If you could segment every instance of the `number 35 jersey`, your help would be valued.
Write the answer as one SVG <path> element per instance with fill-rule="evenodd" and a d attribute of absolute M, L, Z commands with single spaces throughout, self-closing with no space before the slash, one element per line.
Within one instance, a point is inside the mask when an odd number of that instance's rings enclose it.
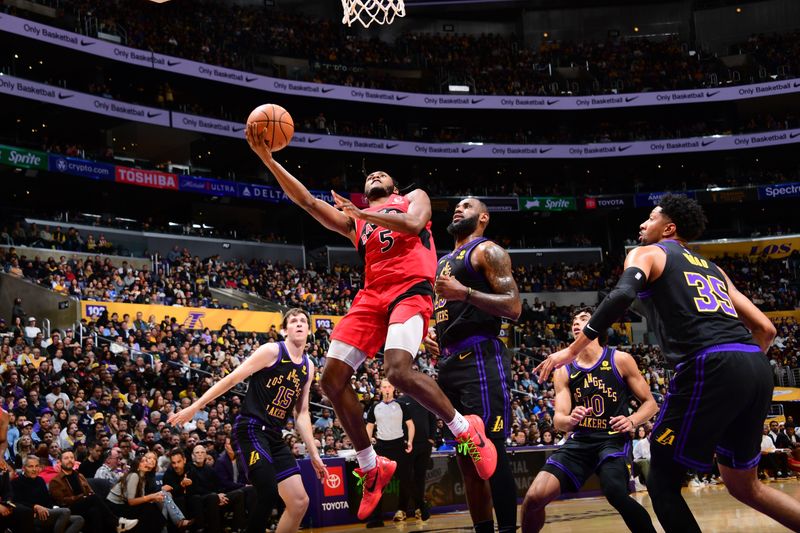
<path fill-rule="evenodd" d="M 356 218 L 357 249 L 365 263 L 365 289 L 403 289 L 423 281 L 429 282 L 432 289 L 437 261 L 430 219 L 418 235 L 414 235 L 391 230 Z M 404 195 L 391 194 L 384 204 L 363 209 L 367 212 L 380 213 L 407 213 L 410 203 Z"/>
<path fill-rule="evenodd" d="M 665 240 L 655 244 L 667 254 L 663 275 L 647 286 L 646 290 L 638 294 L 639 302 L 636 309 L 643 310 L 649 326 L 654 332 L 666 359 L 673 364 L 679 364 L 701 350 L 710 346 L 734 343 L 755 344 L 752 336 L 739 318 L 732 302 L 724 275 L 714 263 L 690 251 L 674 240 Z"/>
<path fill-rule="evenodd" d="M 302 394 L 303 388 L 310 377 L 309 372 L 308 356 L 304 353 L 301 363 L 296 364 L 292 360 L 282 340 L 279 344 L 279 353 L 275 363 L 254 373 L 250 378 L 247 392 L 242 407 L 242 415 L 262 421 L 267 427 L 280 433 L 289 417 L 294 415 L 293 411 L 296 404 Z"/>

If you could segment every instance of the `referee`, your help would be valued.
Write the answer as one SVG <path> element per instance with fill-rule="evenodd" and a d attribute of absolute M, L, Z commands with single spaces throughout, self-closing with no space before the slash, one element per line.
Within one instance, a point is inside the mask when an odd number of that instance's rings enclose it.
<path fill-rule="evenodd" d="M 415 429 L 414 423 L 407 410 L 395 400 L 395 388 L 388 380 L 384 379 L 380 383 L 381 401 L 372 405 L 367 414 L 366 431 L 371 440 L 377 425 L 377 432 L 375 436 L 375 450 L 378 455 L 386 457 L 397 462 L 398 466 L 395 475 L 400 478 L 401 484 L 407 482 L 405 478 L 409 470 L 407 466 L 407 456 L 412 452 Z M 382 506 L 380 502 L 366 524 L 368 528 L 383 527 Z M 405 520 L 405 513 L 399 509 L 395 515 L 395 519 Z M 407 444 L 404 438 L 404 432 L 407 428 Z"/>

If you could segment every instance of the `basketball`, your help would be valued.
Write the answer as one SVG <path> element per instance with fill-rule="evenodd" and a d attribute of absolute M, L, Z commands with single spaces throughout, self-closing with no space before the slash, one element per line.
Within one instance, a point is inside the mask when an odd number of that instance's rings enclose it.
<path fill-rule="evenodd" d="M 258 132 L 266 130 L 265 138 L 265 142 L 272 152 L 280 150 L 289 144 L 294 132 L 294 123 L 290 114 L 281 106 L 274 104 L 264 104 L 254 109 L 250 114 L 247 120 L 248 127 L 251 123 L 256 123 Z"/>

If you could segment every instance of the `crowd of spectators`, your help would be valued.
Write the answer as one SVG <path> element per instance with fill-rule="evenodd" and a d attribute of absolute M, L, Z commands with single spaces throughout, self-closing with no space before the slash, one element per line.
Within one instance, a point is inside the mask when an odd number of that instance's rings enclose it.
<path fill-rule="evenodd" d="M 191 254 L 189 250 L 175 245 L 167 255 L 154 262 L 152 268 L 147 262 L 137 267 L 127 261 L 108 257 L 103 249 L 96 249 L 94 257 L 67 259 L 29 257 L 12 247 L 3 257 L 2 266 L 5 272 L 32 280 L 57 292 L 88 300 L 217 308 L 222 307 L 209 288 L 239 289 L 285 307 L 301 307 L 314 314 L 341 315 L 346 313 L 353 297 L 363 283 L 361 269 L 337 262 L 330 270 L 311 261 L 303 268 L 290 263 L 267 260 L 223 260 L 219 255 L 203 258 Z M 764 311 L 800 309 L 800 255 L 795 253 L 784 259 L 763 258 L 754 260 L 740 256 L 724 256 L 716 259 L 740 290 Z M 605 291 L 613 287 L 621 272 L 621 263 L 607 261 L 595 263 L 516 264 L 514 274 L 522 293 L 576 291 Z M 42 240 L 30 240 L 40 233 L 33 223 L 28 229 L 33 230 L 22 243 L 35 245 Z M 537 300 L 529 305 L 534 313 L 548 315 Z M 58 228 L 52 235 L 73 235 L 71 228 L 66 234 Z M 12 233 L 25 233 L 25 229 L 18 225 Z M 579 240 L 557 242 L 581 244 Z"/>
<path fill-rule="evenodd" d="M 63 477 L 74 456 L 80 463 L 74 468 L 89 480 L 90 490 L 103 494 L 95 479 L 106 479 L 111 485 L 129 471 L 157 479 L 172 479 L 188 468 L 192 475 L 217 479 L 232 505 L 249 505 L 240 477 L 232 477 L 230 445 L 231 424 L 240 408 L 244 384 L 198 413 L 194 420 L 182 428 L 171 427 L 164 421 L 176 410 L 189 404 L 262 344 L 283 339 L 276 326 L 263 333 L 240 332 L 230 323 L 217 330 L 191 330 L 173 318 L 105 315 L 81 322 L 79 331 L 54 331 L 46 339 L 35 318 L 25 313 L 23 300 L 15 301 L 12 324 L 0 320 L 0 375 L 3 406 L 11 415 L 8 461 L 27 475 L 36 462 L 41 468 L 34 473 L 51 483 L 50 491 L 55 504 L 67 506 L 62 492 L 53 493 L 52 479 Z M 512 347 L 512 417 L 508 440 L 511 447 L 558 445 L 565 436 L 553 428 L 554 393 L 551 385 L 538 383 L 532 370 L 543 356 L 563 348 L 570 341 L 569 322 L 574 309 L 536 300 L 524 303 L 521 320 L 510 328 L 509 342 Z M 609 331 L 609 342 L 632 353 L 656 398 L 661 402 L 671 379 L 657 346 L 633 343 L 628 330 L 617 325 Z M 318 373 L 311 387 L 314 436 L 324 456 L 353 454 L 352 445 L 319 389 Z M 570 272 L 579 272 L 592 280 L 594 290 L 611 284 L 615 273 L 593 264 L 583 267 L 559 265 L 545 269 L 528 267 L 519 273 L 526 283 L 540 283 L 576 289 L 568 280 Z M 800 346 L 797 342 L 798 324 L 794 319 L 779 319 L 776 324 L 779 333 L 769 354 L 773 366 L 797 368 Z M 724 266 L 741 287 L 786 276 L 780 261 L 749 263 L 731 258 Z M 48 263 L 58 270 L 79 272 L 83 281 L 125 280 L 130 273 L 99 257 L 78 265 Z M 368 361 L 352 378 L 351 385 L 365 407 L 380 399 L 381 359 Z M 243 278 L 236 265 L 196 260 L 184 250 L 169 264 L 173 272 L 223 273 L 232 268 L 228 281 Z M 213 505 L 193 506 L 187 496 L 196 496 L 199 503 L 210 494 L 172 492 L 183 519 L 209 524 L 225 516 L 208 514 Z M 291 287 L 329 274 L 301 272 L 287 265 L 273 265 L 268 280 L 287 279 Z M 319 372 L 324 371 L 329 332 L 320 329 L 308 339 L 308 352 Z M 415 364 L 420 371 L 436 376 L 437 357 L 421 349 Z M 290 421 L 283 435 L 297 458 L 305 453 Z M 439 420 L 431 436 L 437 448 L 447 449 L 447 428 Z M 147 483 L 142 496 L 163 494 L 157 483 Z M 167 505 L 163 496 L 150 496 L 148 503 Z M 91 523 L 105 520 L 102 516 L 82 516 Z M 133 284 L 146 282 L 139 271 Z"/>
<path fill-rule="evenodd" d="M 312 69 L 303 71 L 303 77 L 315 81 L 379 88 L 409 88 L 408 76 L 392 76 L 392 69 L 415 69 L 433 74 L 414 83 L 416 91 L 438 92 L 444 76 L 436 76 L 442 70 L 451 78 L 471 81 L 477 94 L 560 94 L 569 90 L 578 94 L 695 88 L 728 82 L 728 70 L 715 58 L 676 36 L 659 39 L 617 37 L 601 41 L 562 42 L 545 36 L 540 43 L 526 44 L 518 35 L 434 33 L 403 33 L 391 41 L 353 35 L 337 20 L 325 19 L 280 9 L 182 0 L 161 6 L 90 0 L 61 1 L 61 9 L 71 14 L 96 17 L 100 31 L 121 36 L 127 45 L 209 63 L 247 70 L 256 56 L 284 56 L 308 59 Z M 732 52 L 749 54 L 753 62 L 766 69 L 769 75 L 791 75 L 797 72 L 797 32 L 777 36 L 759 35 L 731 47 Z M 569 80 L 558 75 L 558 69 L 571 69 Z M 747 73 L 740 78 L 749 82 Z"/>

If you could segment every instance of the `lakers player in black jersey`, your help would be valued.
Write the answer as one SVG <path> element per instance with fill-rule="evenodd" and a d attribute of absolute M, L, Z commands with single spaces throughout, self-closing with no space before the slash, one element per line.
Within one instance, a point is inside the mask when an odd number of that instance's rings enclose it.
<path fill-rule="evenodd" d="M 476 533 L 493 532 L 492 504 L 495 510 L 500 533 L 516 532 L 517 517 L 514 479 L 505 449 L 505 441 L 510 423 L 510 354 L 499 339 L 502 317 L 517 319 L 522 311 L 518 289 L 513 277 L 509 253 L 483 236 L 490 217 L 484 202 L 472 197 L 461 200 L 456 207 L 452 221 L 447 230 L 455 239 L 455 249 L 439 260 L 435 285 L 434 315 L 437 325 L 430 330 L 425 342 L 429 349 L 440 355 L 438 383 L 458 411 L 482 417 L 487 435 L 497 449 L 497 469 L 488 482 L 479 477 L 471 461 L 459 453 L 458 461 L 464 480 L 466 496 Z"/>
<path fill-rule="evenodd" d="M 644 508 L 629 495 L 628 483 L 630 476 L 631 444 L 630 433 L 646 422 L 657 412 L 658 408 L 647 384 L 631 356 L 612 347 L 603 347 L 596 338 L 580 352 L 574 362 L 556 371 L 553 377 L 555 388 L 555 409 L 554 424 L 557 430 L 571 433 L 565 444 L 548 459 L 529 489 L 522 505 L 523 533 L 538 532 L 545 524 L 545 506 L 565 492 L 576 492 L 593 472 L 597 472 L 604 496 L 620 514 L 630 530 L 636 533 L 655 532 L 650 516 Z M 572 331 L 577 337 L 593 315 L 590 308 L 582 308 L 573 316 Z M 640 406 L 634 413 L 630 413 L 629 401 L 633 397 L 640 401 Z"/>
<path fill-rule="evenodd" d="M 287 506 L 277 526 L 277 533 L 297 532 L 308 505 L 308 497 L 303 485 L 296 460 L 281 437 L 281 433 L 288 418 L 294 416 L 296 430 L 305 444 L 318 478 L 324 481 L 328 474 L 315 445 L 308 407 L 310 385 L 314 377 L 314 366 L 304 351 L 309 331 L 309 315 L 301 309 L 292 308 L 283 315 L 282 327 L 286 333 L 286 341 L 262 345 L 233 371 L 214 385 L 190 406 L 172 415 L 169 424 L 180 426 L 192 419 L 197 412 L 210 402 L 250 376 L 249 384 L 240 415 L 235 421 L 233 435 L 239 461 L 246 467 L 250 483 L 255 487 L 258 505 L 248 510 L 248 533 L 263 533 L 267 527 L 269 516 L 279 496 Z"/>
<path fill-rule="evenodd" d="M 536 369 L 542 381 L 551 371 L 572 361 L 582 349 L 638 298 L 656 334 L 663 353 L 676 371 L 651 436 L 651 466 L 647 486 L 657 515 L 666 532 L 694 532 L 701 531 L 680 492 L 688 468 L 709 472 L 715 454 L 726 487 L 732 496 L 795 531 L 800 531 L 800 503 L 786 494 L 761 484 L 757 478 L 762 426 L 770 407 L 773 387 L 772 373 L 765 354 L 776 333 L 773 324 L 753 303 L 738 291 L 724 272 L 712 262 L 690 251 L 686 244 L 703 233 L 706 221 L 701 206 L 694 200 L 678 195 L 666 195 L 640 226 L 640 247 L 631 251 L 625 261 L 625 269 L 618 283 L 574 342 L 566 349 L 551 355 Z"/>

